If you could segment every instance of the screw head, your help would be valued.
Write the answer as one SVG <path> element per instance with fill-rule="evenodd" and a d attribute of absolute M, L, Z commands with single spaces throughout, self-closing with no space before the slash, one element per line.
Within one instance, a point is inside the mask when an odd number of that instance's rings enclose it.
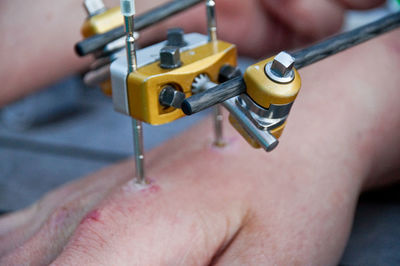
<path fill-rule="evenodd" d="M 273 61 L 268 63 L 265 68 L 265 71 L 268 77 L 275 81 L 279 83 L 287 83 L 291 82 L 294 78 L 294 73 L 293 69 L 295 61 L 295 60 L 291 55 L 286 52 L 280 52 L 274 59 Z"/>
<path fill-rule="evenodd" d="M 182 64 L 180 58 L 180 51 L 178 47 L 170 46 L 165 46 L 167 47 L 163 47 L 160 51 L 160 67 L 166 69 L 171 69 L 180 67 Z"/>
<path fill-rule="evenodd" d="M 184 40 L 184 30 L 181 28 L 172 28 L 167 30 L 167 46 L 183 47 L 187 45 L 187 44 Z"/>
<path fill-rule="evenodd" d="M 159 101 L 161 105 L 169 107 L 170 106 L 177 108 L 181 108 L 182 103 L 185 99 L 185 94 L 182 92 L 178 91 L 174 88 L 171 86 L 167 86 L 161 90 L 159 97 Z"/>

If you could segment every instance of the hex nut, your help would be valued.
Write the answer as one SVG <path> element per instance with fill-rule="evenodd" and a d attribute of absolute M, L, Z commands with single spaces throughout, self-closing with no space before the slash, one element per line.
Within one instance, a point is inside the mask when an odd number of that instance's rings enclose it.
<path fill-rule="evenodd" d="M 185 95 L 184 93 L 177 90 L 171 86 L 165 86 L 160 93 L 159 97 L 159 101 L 161 105 L 168 107 L 182 108 L 181 107 L 182 102 L 185 100 Z"/>
<path fill-rule="evenodd" d="M 294 66 L 295 60 L 291 55 L 285 52 L 280 52 L 274 59 L 272 63 L 271 70 L 281 77 L 284 77 L 288 75 L 292 70 Z"/>
<path fill-rule="evenodd" d="M 167 47 L 163 47 L 160 51 L 160 67 L 166 69 L 171 69 L 180 67 L 182 64 L 180 58 L 180 51 L 178 47 L 170 46 L 165 46 Z"/>
<path fill-rule="evenodd" d="M 295 61 L 295 60 L 291 55 L 286 52 L 280 52 L 272 61 L 268 62 L 265 66 L 265 72 L 268 77 L 273 81 L 279 83 L 283 83 L 283 84 L 292 82 L 293 81 L 295 77 L 295 73 L 293 69 Z"/>

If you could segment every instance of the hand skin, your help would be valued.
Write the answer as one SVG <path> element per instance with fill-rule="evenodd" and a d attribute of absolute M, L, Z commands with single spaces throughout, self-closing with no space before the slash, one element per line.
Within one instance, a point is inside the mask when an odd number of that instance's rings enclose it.
<path fill-rule="evenodd" d="M 0 44 L 0 78 L 2 85 L 0 92 L 0 107 L 5 105 L 60 79 L 65 76 L 87 69 L 92 57 L 78 58 L 75 54 L 73 48 L 76 42 L 82 39 L 80 35 L 80 30 L 86 16 L 82 6 L 83 0 L 73 0 L 65 1 L 43 0 L 30 1 L 18 0 L 1 0 L 0 5 L 0 34 L 2 38 Z M 266 56 L 270 53 L 284 49 L 288 49 L 326 36 L 335 32 L 340 29 L 345 9 L 349 8 L 362 9 L 372 7 L 384 2 L 383 0 L 298 0 L 294 1 L 270 0 L 218 0 L 217 7 L 218 11 L 219 37 L 223 40 L 230 41 L 238 45 L 239 49 L 242 54 L 253 56 Z M 142 33 L 141 42 L 146 43 L 165 38 L 167 27 L 185 27 L 187 32 L 194 31 L 205 32 L 205 10 L 203 4 L 192 9 Z M 137 5 L 138 14 L 142 12 L 167 1 L 168 0 L 154 0 L 148 1 L 138 0 Z M 104 2 L 110 7 L 118 5 L 119 1 L 109 0 Z"/>
<path fill-rule="evenodd" d="M 357 47 L 301 71 L 303 82 L 302 90 L 294 106 L 285 131 L 278 149 L 268 154 L 261 150 L 254 150 L 225 122 L 225 132 L 229 144 L 223 149 L 212 147 L 212 128 L 210 119 L 149 153 L 146 162 L 151 185 L 139 189 L 131 180 L 134 162 L 128 161 L 111 167 L 52 192 L 32 207 L 0 219 L 0 265 L 44 265 L 51 262 L 55 265 L 299 265 L 336 265 L 341 255 L 350 230 L 358 195 L 365 189 L 397 180 L 399 176 L 400 146 L 400 113 L 398 85 L 400 81 L 397 71 L 400 67 L 400 30 L 390 34 Z"/>

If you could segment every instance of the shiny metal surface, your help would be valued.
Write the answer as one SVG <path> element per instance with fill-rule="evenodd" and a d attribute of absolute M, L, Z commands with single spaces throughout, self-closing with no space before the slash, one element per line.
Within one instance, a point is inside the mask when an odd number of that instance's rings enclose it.
<path fill-rule="evenodd" d="M 195 78 L 192 84 L 192 93 L 195 94 L 202 92 L 206 90 L 211 86 L 214 86 L 214 83 L 209 84 L 210 80 L 208 76 L 205 74 L 201 74 Z"/>
<path fill-rule="evenodd" d="M 292 70 L 295 62 L 295 59 L 289 54 L 285 52 L 280 52 L 274 59 L 271 68 L 271 70 L 279 75 L 279 76 L 284 77 L 288 75 Z"/>
<path fill-rule="evenodd" d="M 106 8 L 102 0 L 85 0 L 83 4 L 86 11 L 89 17 L 91 17 L 104 12 L 105 10 L 106 12 Z"/>
<path fill-rule="evenodd" d="M 166 69 L 172 69 L 180 67 L 182 64 L 180 58 L 180 51 L 179 47 L 169 46 L 165 46 L 167 47 L 163 47 L 160 51 L 160 67 Z"/>
<path fill-rule="evenodd" d="M 128 74 L 137 71 L 137 63 L 135 43 L 134 30 L 135 0 L 121 0 L 121 11 L 124 15 L 125 28 L 126 34 L 126 45 L 127 59 L 128 69 L 127 74 L 124 81 L 126 88 Z M 133 139 L 134 147 L 134 151 L 136 166 L 136 181 L 141 184 L 145 184 L 146 182 L 144 163 L 143 133 L 142 122 L 132 118 Z M 129 109 L 129 102 L 128 107 Z"/>
<path fill-rule="evenodd" d="M 128 73 L 127 72 L 127 58 L 128 57 L 124 56 L 125 51 L 121 51 L 115 55 L 117 59 L 111 63 L 110 69 L 113 92 L 112 94 L 114 107 L 116 111 L 120 112 L 127 115 L 131 115 L 130 114 L 129 108 L 127 100 L 128 94 L 126 81 Z M 138 50 L 136 54 L 137 58 L 138 68 L 154 63 L 160 59 L 160 55 L 159 51 L 166 46 L 167 42 L 168 41 L 164 41 L 157 44 Z M 184 35 L 184 39 L 187 44 L 187 46 L 180 48 L 180 51 L 183 52 L 197 47 L 206 44 L 208 40 L 207 36 L 200 34 L 194 33 Z"/>
<path fill-rule="evenodd" d="M 171 86 L 165 86 L 167 87 L 163 88 L 159 96 L 159 102 L 164 106 L 169 107 L 180 108 L 182 103 L 185 98 L 185 94 L 182 92 L 177 90 Z"/>
<path fill-rule="evenodd" d="M 115 40 L 106 45 L 103 49 L 103 54 L 110 54 L 124 48 L 125 46 L 125 38 L 123 37 L 120 38 Z M 134 35 L 136 41 L 139 36 L 139 34 L 135 32 Z"/>
<path fill-rule="evenodd" d="M 134 17 L 133 15 L 131 16 L 124 16 L 125 25 L 127 37 L 126 35 L 126 50 L 127 54 L 128 70 L 129 73 L 133 72 L 137 70 L 137 61 L 135 44 L 134 29 Z"/>
<path fill-rule="evenodd" d="M 110 77 L 110 65 L 106 65 L 104 66 L 99 68 L 91 71 L 86 74 L 85 75 L 83 79 L 85 85 L 92 87 L 96 86 L 103 82 L 107 81 Z"/>
<path fill-rule="evenodd" d="M 209 42 L 216 42 L 217 40 L 217 25 L 216 20 L 215 1 L 213 0 L 207 0 L 206 2 L 207 22 L 208 34 Z M 214 128 L 215 138 L 214 142 L 215 146 L 220 147 L 226 145 L 223 143 L 225 143 L 223 139 L 223 116 L 222 112 L 221 107 L 220 105 L 216 105 L 214 108 L 214 113 L 213 117 L 214 121 Z"/>
<path fill-rule="evenodd" d="M 275 128 L 283 124 L 286 120 L 292 107 L 293 103 L 285 105 L 273 105 L 271 104 L 269 109 L 266 109 L 258 105 L 246 94 L 243 94 L 236 98 L 236 103 L 239 107 L 254 124 L 260 129 L 265 130 L 270 130 Z"/>
<path fill-rule="evenodd" d="M 278 144 L 278 140 L 268 131 L 281 125 L 285 122 L 290 110 L 292 104 L 284 105 L 271 105 L 271 108 L 268 110 L 259 106 L 250 99 L 250 97 L 245 94 L 232 98 L 222 103 L 222 104 L 236 119 L 250 136 L 256 140 L 267 152 L 272 151 Z M 220 105 L 216 105 L 214 111 L 215 144 L 218 146 L 224 146 L 222 122 L 223 119 Z M 192 86 L 196 91 L 201 92 L 214 87 L 218 85 L 212 82 L 204 74 L 197 77 L 192 85 Z"/>
<path fill-rule="evenodd" d="M 214 106 L 214 135 L 215 133 L 214 145 L 218 147 L 224 147 L 226 143 L 224 140 L 223 133 L 223 115 L 221 105 L 218 105 Z"/>
<path fill-rule="evenodd" d="M 111 76 L 112 90 L 112 97 L 114 109 L 119 112 L 127 115 L 131 115 L 130 114 L 128 99 L 128 93 L 127 82 L 126 82 L 128 74 L 127 59 L 124 55 L 112 63 L 110 67 Z"/>
<path fill-rule="evenodd" d="M 295 74 L 293 68 L 295 61 L 295 59 L 289 54 L 285 52 L 280 52 L 274 59 L 273 61 L 266 64 L 265 68 L 265 72 L 270 79 L 276 82 L 281 83 L 289 83 L 294 80 Z"/>
<path fill-rule="evenodd" d="M 272 134 L 267 131 L 261 129 L 256 126 L 246 115 L 238 106 L 236 103 L 238 96 L 221 103 L 235 118 L 240 124 L 247 133 L 255 140 L 268 152 L 269 152 L 276 148 L 279 142 Z"/>
<path fill-rule="evenodd" d="M 143 135 L 143 131 L 142 122 L 138 120 L 134 119 L 132 119 L 133 138 L 134 150 L 135 159 L 136 165 L 136 176 L 137 182 L 141 184 L 145 184 L 147 183 L 145 174 L 144 159 Z"/>
<path fill-rule="evenodd" d="M 213 0 L 208 0 L 206 1 L 207 19 L 207 23 L 208 31 L 209 41 L 212 42 L 217 40 L 217 29 L 216 18 L 215 5 L 215 1 Z"/>

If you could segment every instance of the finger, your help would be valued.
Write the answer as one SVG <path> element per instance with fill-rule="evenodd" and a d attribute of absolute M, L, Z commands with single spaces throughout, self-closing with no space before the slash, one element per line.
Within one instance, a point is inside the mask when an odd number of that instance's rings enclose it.
<path fill-rule="evenodd" d="M 22 210 L 9 213 L 0 216 L 0 239 L 6 234 L 11 231 L 19 227 L 25 223 L 27 219 L 30 219 L 34 212 L 34 208 L 27 208 Z"/>
<path fill-rule="evenodd" d="M 105 170 L 104 174 L 99 176 L 93 175 L 71 183 L 48 194 L 41 201 L 29 208 L 29 215 L 24 215 L 25 220 L 16 227 L 4 234 L 0 238 L 0 251 L 3 261 L 13 261 L 13 263 L 25 261 L 37 262 L 38 265 L 46 264 L 53 259 L 61 250 L 81 219 L 91 208 L 105 197 L 108 191 L 119 185 L 129 179 L 131 175 L 131 171 L 119 171 L 117 176 L 112 168 Z M 52 242 L 52 246 L 47 244 Z M 16 215 L 21 216 L 18 212 Z"/>

